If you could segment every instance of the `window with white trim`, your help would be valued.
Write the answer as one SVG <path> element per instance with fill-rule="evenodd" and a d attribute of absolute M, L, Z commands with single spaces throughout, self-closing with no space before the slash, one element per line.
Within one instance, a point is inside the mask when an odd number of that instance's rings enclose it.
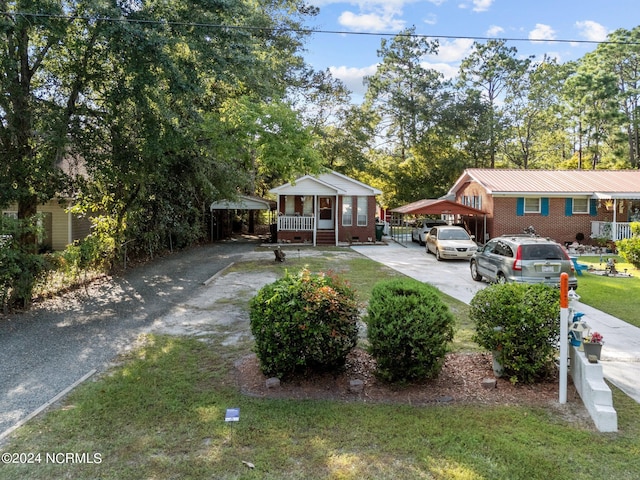
<path fill-rule="evenodd" d="M 312 216 L 313 212 L 313 196 L 304 196 L 303 198 L 302 196 L 303 206 L 303 215 L 308 216 Z"/>
<path fill-rule="evenodd" d="M 539 198 L 525 198 L 524 201 L 524 213 L 540 213 L 541 211 L 541 199 Z"/>
<path fill-rule="evenodd" d="M 368 222 L 368 197 L 360 196 L 357 199 L 357 226 L 367 226 Z"/>
<path fill-rule="evenodd" d="M 353 214 L 353 200 L 351 196 L 342 196 L 342 226 L 353 226 L 353 218 L 352 220 Z"/>
<path fill-rule="evenodd" d="M 285 215 L 294 215 L 295 211 L 295 196 L 291 195 L 286 195 L 285 198 Z"/>
<path fill-rule="evenodd" d="M 588 214 L 590 209 L 590 203 L 588 198 L 584 197 L 575 198 L 575 196 L 572 200 L 572 214 Z"/>

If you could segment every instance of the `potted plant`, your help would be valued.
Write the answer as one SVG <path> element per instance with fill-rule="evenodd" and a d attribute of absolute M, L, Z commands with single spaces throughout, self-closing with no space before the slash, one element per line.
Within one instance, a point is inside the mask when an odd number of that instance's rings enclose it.
<path fill-rule="evenodd" d="M 583 343 L 584 351 L 587 358 L 591 355 L 595 355 L 598 360 L 600 360 L 602 346 L 604 342 L 603 341 L 603 336 L 598 332 L 594 331 L 588 336 L 584 338 Z"/>

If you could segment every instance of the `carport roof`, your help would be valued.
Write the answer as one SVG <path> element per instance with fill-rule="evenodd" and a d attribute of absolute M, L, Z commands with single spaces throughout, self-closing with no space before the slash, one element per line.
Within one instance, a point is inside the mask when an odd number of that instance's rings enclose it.
<path fill-rule="evenodd" d="M 275 210 L 276 206 L 276 202 L 259 197 L 244 195 L 238 195 L 235 200 L 231 200 L 225 199 L 214 202 L 210 205 L 210 210 Z"/>
<path fill-rule="evenodd" d="M 485 215 L 486 212 L 450 200 L 442 199 L 424 199 L 393 209 L 389 210 L 394 213 L 420 215 L 421 214 L 427 215 L 428 214 L 448 214 L 471 215 Z"/>

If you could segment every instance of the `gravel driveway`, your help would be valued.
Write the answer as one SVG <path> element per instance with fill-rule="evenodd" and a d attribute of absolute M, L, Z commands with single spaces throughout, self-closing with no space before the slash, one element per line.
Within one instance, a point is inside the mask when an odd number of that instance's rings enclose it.
<path fill-rule="evenodd" d="M 158 320 L 178 305 L 192 297 L 207 279 L 255 248 L 256 243 L 245 241 L 230 241 L 193 248 L 159 259 L 147 265 L 127 270 L 123 275 L 97 282 L 88 288 L 36 306 L 27 313 L 0 317 L 0 436 L 32 412 L 93 370 L 102 371 L 121 353 L 132 345 L 139 334 L 149 330 Z"/>

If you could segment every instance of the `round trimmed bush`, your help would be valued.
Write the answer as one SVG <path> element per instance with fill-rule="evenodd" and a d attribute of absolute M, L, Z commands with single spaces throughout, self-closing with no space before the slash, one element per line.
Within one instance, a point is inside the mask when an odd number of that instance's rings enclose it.
<path fill-rule="evenodd" d="M 264 286 L 250 302 L 251 330 L 255 338 L 257 354 L 263 374 L 282 378 L 298 373 L 306 373 L 310 371 L 331 371 L 343 366 L 349 353 L 357 343 L 359 306 L 352 288 L 338 276 L 324 273 L 314 274 L 305 269 L 296 274 L 286 273 L 284 277 L 271 284 Z"/>
<path fill-rule="evenodd" d="M 367 315 L 368 337 L 370 344 L 370 351 L 377 363 L 376 375 L 383 380 L 390 382 L 404 382 L 423 379 L 435 378 L 442 369 L 449 344 L 453 338 L 454 330 L 454 318 L 435 287 L 410 279 L 395 279 L 378 283 L 374 286 L 369 302 Z"/>
<path fill-rule="evenodd" d="M 476 330 L 473 339 L 481 346 L 496 353 L 503 367 L 505 376 L 509 377 L 512 382 L 532 383 L 538 379 L 545 377 L 554 367 L 554 359 L 560 334 L 559 315 L 559 289 L 541 284 L 530 284 L 508 283 L 492 285 L 476 293 L 470 304 L 470 319 L 475 322 Z"/>

